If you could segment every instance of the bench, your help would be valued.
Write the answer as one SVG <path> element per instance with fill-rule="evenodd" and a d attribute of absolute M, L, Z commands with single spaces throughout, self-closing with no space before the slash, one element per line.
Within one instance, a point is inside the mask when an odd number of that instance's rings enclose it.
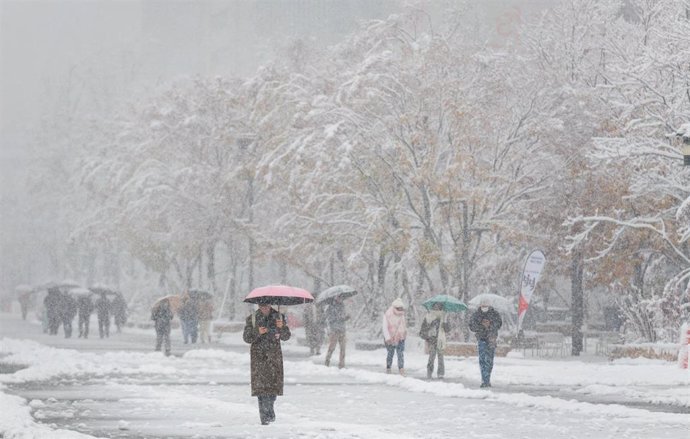
<path fill-rule="evenodd" d="M 462 342 L 448 342 L 443 355 L 450 356 L 456 356 L 463 357 L 478 356 L 477 345 L 476 343 Z M 495 351 L 495 356 L 500 357 L 505 357 L 511 350 L 511 346 L 506 344 L 498 344 Z M 425 353 L 428 353 L 428 347 L 425 343 Z"/>

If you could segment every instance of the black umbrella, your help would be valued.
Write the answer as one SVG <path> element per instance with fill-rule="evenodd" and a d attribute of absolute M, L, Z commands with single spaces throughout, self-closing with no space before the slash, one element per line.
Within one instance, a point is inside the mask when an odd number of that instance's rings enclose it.
<path fill-rule="evenodd" d="M 357 294 L 357 291 L 352 287 L 348 285 L 336 285 L 325 290 L 321 292 L 316 300 L 317 303 L 323 303 L 331 301 L 337 297 L 342 297 L 343 299 L 351 297 Z"/>
<path fill-rule="evenodd" d="M 191 289 L 187 291 L 191 299 L 204 300 L 212 299 L 213 295 L 209 292 L 204 290 L 196 289 Z"/>
<path fill-rule="evenodd" d="M 121 293 L 115 290 L 108 287 L 97 286 L 95 287 L 90 287 L 89 290 L 93 293 L 97 295 L 105 294 L 106 295 L 116 296 L 121 295 Z"/>

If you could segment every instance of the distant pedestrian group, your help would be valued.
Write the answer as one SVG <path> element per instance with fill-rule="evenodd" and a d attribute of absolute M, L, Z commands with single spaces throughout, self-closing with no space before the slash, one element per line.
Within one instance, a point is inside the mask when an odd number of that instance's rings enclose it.
<path fill-rule="evenodd" d="M 75 288 L 69 289 L 57 287 L 49 287 L 43 301 L 45 328 L 50 335 L 57 335 L 60 326 L 62 326 L 65 338 L 73 337 L 73 320 L 78 316 L 78 338 L 88 338 L 91 314 L 96 311 L 99 328 L 99 334 L 101 338 L 108 337 L 111 315 L 114 319 L 118 330 L 127 322 L 127 305 L 120 293 L 114 293 L 114 298 L 112 302 L 107 298 L 105 293 L 95 294 L 84 288 Z"/>
<path fill-rule="evenodd" d="M 276 417 L 274 404 L 278 396 L 283 395 L 284 375 L 281 342 L 289 339 L 291 335 L 285 316 L 272 307 L 270 301 L 259 302 L 258 309 L 246 318 L 242 339 L 250 345 L 251 395 L 257 397 L 261 424 L 266 425 L 275 421 Z M 330 366 L 332 356 L 339 347 L 338 368 L 345 368 L 347 333 L 347 322 L 350 318 L 346 311 L 344 296 L 336 295 L 318 303 L 305 304 L 303 311 L 305 334 L 310 356 L 319 355 L 326 330 L 328 335 L 327 349 L 324 364 Z M 436 374 L 437 379 L 443 379 L 445 374 L 444 356 L 452 327 L 446 313 L 458 311 L 432 301 L 426 306 L 428 310 L 422 321 L 419 336 L 424 340 L 428 354 L 426 376 L 429 380 Z M 498 312 L 492 308 L 487 300 L 483 299 L 479 308 L 470 316 L 468 327 L 476 335 L 482 388 L 491 387 L 491 376 L 499 329 L 502 325 L 502 320 Z M 385 372 L 391 374 L 395 358 L 399 376 L 406 376 L 405 363 L 405 347 L 408 336 L 407 306 L 402 298 L 395 298 L 382 314 L 381 331 L 386 352 L 385 363 Z"/>
<path fill-rule="evenodd" d="M 340 348 L 339 353 L 338 368 L 345 367 L 346 348 L 347 336 L 346 323 L 349 318 L 346 312 L 343 297 L 336 296 L 327 302 L 326 308 L 312 304 L 306 305 L 304 312 L 304 323 L 306 339 L 311 355 L 319 355 L 323 339 L 324 326 L 328 328 L 328 345 L 324 364 L 329 366 L 336 347 Z M 501 315 L 491 306 L 489 299 L 483 299 L 479 308 L 470 317 L 468 327 L 476 336 L 482 388 L 491 387 L 491 377 L 497 345 L 498 332 L 502 325 Z M 420 338 L 425 341 L 425 349 L 428 353 L 426 372 L 427 379 L 432 379 L 435 373 L 437 379 L 443 379 L 445 375 L 445 352 L 448 345 L 448 336 L 453 328 L 448 319 L 443 303 L 434 303 L 423 318 L 419 333 Z M 407 336 L 406 306 L 402 298 L 396 298 L 383 313 L 381 330 L 386 351 L 386 373 L 392 373 L 393 361 L 397 356 L 397 368 L 400 375 L 405 376 L 405 344 Z"/>
<path fill-rule="evenodd" d="M 212 295 L 198 290 L 190 290 L 179 296 L 166 296 L 155 302 L 151 310 L 151 318 L 154 322 L 154 328 L 156 332 L 156 339 L 155 350 L 159 351 L 164 348 L 166 356 L 171 354 L 171 343 L 170 336 L 174 315 L 177 314 L 179 318 L 183 344 L 211 343 L 211 325 L 214 309 Z"/>

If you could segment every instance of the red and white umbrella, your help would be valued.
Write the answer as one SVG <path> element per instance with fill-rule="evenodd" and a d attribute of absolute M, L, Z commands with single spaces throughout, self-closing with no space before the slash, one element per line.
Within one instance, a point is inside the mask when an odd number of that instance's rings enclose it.
<path fill-rule="evenodd" d="M 285 285 L 270 285 L 253 289 L 244 300 L 245 303 L 279 305 L 298 305 L 313 302 L 314 298 L 310 292 L 304 289 Z"/>

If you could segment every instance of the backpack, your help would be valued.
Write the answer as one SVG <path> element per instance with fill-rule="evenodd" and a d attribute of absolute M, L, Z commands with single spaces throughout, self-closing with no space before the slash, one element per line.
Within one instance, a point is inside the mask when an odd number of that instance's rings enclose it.
<path fill-rule="evenodd" d="M 429 323 L 424 319 L 421 326 L 419 335 L 423 340 L 428 341 L 433 340 L 437 338 L 439 333 L 439 328 L 442 323 L 440 319 L 435 319 Z"/>
<path fill-rule="evenodd" d="M 430 327 L 426 320 L 423 320 L 422 325 L 421 324 L 419 335 L 423 340 L 428 341 L 430 337 L 429 331 Z"/>

